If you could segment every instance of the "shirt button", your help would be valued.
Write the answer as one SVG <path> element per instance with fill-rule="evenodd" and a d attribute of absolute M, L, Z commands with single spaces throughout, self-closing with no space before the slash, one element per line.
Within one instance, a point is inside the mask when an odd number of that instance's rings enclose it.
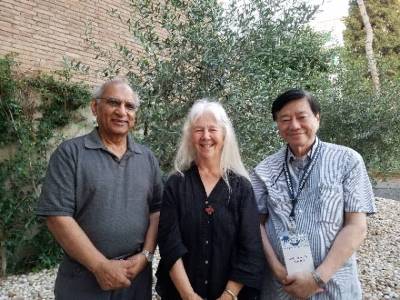
<path fill-rule="evenodd" d="M 205 201 L 206 206 L 209 202 L 207 201 Z"/>
<path fill-rule="evenodd" d="M 205 264 L 208 264 L 208 260 L 205 260 Z"/>
<path fill-rule="evenodd" d="M 205 244 L 208 244 L 210 242 L 207 240 L 206 239 Z"/>
<path fill-rule="evenodd" d="M 208 280 L 206 280 L 203 282 L 207 285 L 208 284 Z"/>

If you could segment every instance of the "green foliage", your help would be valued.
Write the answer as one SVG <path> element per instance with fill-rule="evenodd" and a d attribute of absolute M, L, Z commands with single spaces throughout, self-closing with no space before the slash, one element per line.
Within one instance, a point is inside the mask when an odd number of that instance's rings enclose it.
<path fill-rule="evenodd" d="M 37 218 L 34 212 L 40 192 L 40 185 L 46 169 L 49 144 L 49 140 L 55 137 L 56 129 L 70 122 L 74 111 L 89 101 L 90 95 L 86 86 L 66 82 L 47 75 L 39 75 L 32 77 L 17 76 L 12 70 L 13 61 L 10 57 L 0 58 L 1 114 L 0 122 L 2 146 L 6 145 L 14 147 L 16 152 L 7 159 L 0 162 L 0 240 L 2 245 L 6 247 L 8 270 L 12 272 L 22 271 L 34 268 L 47 267 L 54 263 L 60 255 L 60 250 L 43 225 Z"/>
<path fill-rule="evenodd" d="M 350 2 L 349 15 L 345 20 L 346 28 L 344 35 L 345 47 L 340 54 L 340 62 L 336 71 L 337 79 L 331 93 L 331 100 L 328 104 L 328 115 L 325 114 L 326 122 L 322 130 L 326 136 L 331 135 L 330 140 L 347 145 L 359 151 L 365 159 L 369 168 L 373 170 L 386 172 L 400 168 L 399 153 L 399 142 L 400 120 L 398 116 L 400 112 L 399 92 L 400 88 L 400 19 L 400 0 L 371 0 L 365 2 L 366 7 L 374 34 L 374 40 L 373 47 L 380 75 L 381 90 L 379 95 L 374 95 L 369 77 L 365 49 L 365 33 L 358 6 L 355 0 Z"/>
<path fill-rule="evenodd" d="M 374 39 L 373 48 L 380 68 L 386 76 L 400 78 L 400 0 L 369 0 L 365 2 L 368 15 L 370 20 L 374 35 Z M 350 1 L 349 15 L 345 19 L 346 29 L 344 32 L 344 37 L 345 45 L 349 52 L 352 56 L 365 59 L 365 33 L 359 10 L 356 1 Z"/>
<path fill-rule="evenodd" d="M 400 92 L 400 81 L 385 79 L 381 81 L 381 92 L 378 96 L 373 92 L 370 81 L 363 75 L 367 72 L 365 63 L 355 60 L 349 62 L 345 52 L 340 54 L 344 61 L 341 61 L 336 70 L 336 78 L 332 87 L 325 96 L 326 100 L 323 108 L 322 117 L 321 136 L 329 141 L 348 146 L 360 152 L 370 170 L 387 172 L 387 171 L 399 169 L 399 160 L 400 150 L 398 146 L 400 142 L 400 117 L 400 103 L 398 99 Z"/>
<path fill-rule="evenodd" d="M 375 47 L 379 56 L 379 69 L 386 75 L 381 78 L 382 92 L 379 97 L 373 95 L 364 54 L 364 34 L 356 2 L 352 1 L 345 35 L 346 49 L 326 49 L 324 38 L 310 29 L 306 24 L 316 9 L 298 1 L 268 1 L 254 0 L 243 2 L 232 1 L 224 11 L 214 0 L 196 1 L 151 1 L 131 0 L 133 14 L 125 21 L 115 9 L 111 14 L 127 24 L 135 40 L 144 50 L 142 56 L 136 56 L 128 45 L 116 45 L 122 56 L 114 59 L 98 46 L 91 44 L 107 62 L 102 74 L 108 77 L 125 72 L 139 92 L 143 101 L 139 123 L 138 138 L 148 144 L 157 152 L 164 170 L 170 170 L 183 119 L 194 100 L 204 97 L 213 97 L 222 102 L 227 109 L 236 129 L 244 159 L 248 167 L 252 167 L 266 155 L 276 150 L 281 142 L 277 136 L 270 114 L 271 101 L 283 90 L 293 87 L 302 87 L 314 93 L 320 101 L 323 109 L 321 135 L 326 140 L 353 147 L 363 155 L 369 167 L 376 169 L 393 169 L 398 162 L 397 149 L 399 126 L 397 115 L 399 82 L 397 69 L 399 65 L 398 52 L 399 36 L 398 0 L 384 1 L 374 0 L 367 3 L 376 38 Z"/>
<path fill-rule="evenodd" d="M 16 83 L 13 79 L 11 75 L 11 69 L 14 62 L 10 56 L 5 59 L 0 59 L 0 100 L 1 98 L 0 107 L 0 119 L 3 121 L 0 121 L 0 147 L 5 145 L 10 142 L 15 140 L 16 136 L 11 133 L 13 131 L 11 122 L 9 121 L 11 116 L 17 113 L 19 108 L 15 101 L 14 96 L 16 88 Z"/>
<path fill-rule="evenodd" d="M 42 116 L 38 132 L 39 136 L 44 135 L 44 137 L 51 135 L 54 128 L 66 126 L 73 116 L 74 111 L 88 103 L 88 99 L 90 99 L 90 92 L 88 88 L 73 83 L 61 82 L 52 76 L 46 75 L 42 75 L 34 78 L 25 79 L 25 85 L 36 91 L 40 96 L 41 103 L 38 109 L 42 112 Z"/>
<path fill-rule="evenodd" d="M 214 97 L 223 103 L 234 123 L 246 164 L 252 166 L 267 154 L 275 150 L 279 143 L 269 110 L 272 99 L 282 90 L 294 86 L 301 86 L 317 91 L 324 89 L 329 83 L 327 71 L 331 60 L 331 52 L 323 48 L 324 40 L 317 34 L 311 31 L 306 24 L 315 9 L 297 1 L 263 1 L 259 0 L 247 1 L 245 5 L 234 2 L 225 10 L 221 8 L 217 1 L 210 0 L 198 1 L 131 1 L 132 15 L 128 20 L 121 19 L 130 29 L 135 40 L 144 50 L 140 57 L 135 55 L 128 45 L 118 45 L 121 56 L 113 60 L 109 58 L 103 71 L 105 76 L 112 76 L 125 72 L 141 96 L 142 102 L 139 119 L 137 138 L 150 145 L 158 155 L 164 170 L 170 170 L 180 134 L 183 118 L 194 101 L 203 97 Z M 92 44 L 100 56 L 106 52 Z M 119 16 L 117 11 L 113 11 L 113 16 Z"/>

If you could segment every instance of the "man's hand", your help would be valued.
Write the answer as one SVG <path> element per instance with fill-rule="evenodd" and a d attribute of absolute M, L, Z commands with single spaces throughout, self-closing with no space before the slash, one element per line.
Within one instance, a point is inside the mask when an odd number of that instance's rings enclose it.
<path fill-rule="evenodd" d="M 125 260 L 110 260 L 106 259 L 97 265 L 93 272 L 95 276 L 98 283 L 103 290 L 112 290 L 121 288 L 125 288 L 130 286 L 131 282 L 129 278 L 129 269 L 135 265 L 135 261 Z"/>
<path fill-rule="evenodd" d="M 286 268 L 278 261 L 271 267 L 273 274 L 281 284 L 285 285 L 290 283 L 290 282 L 287 277 L 288 276 Z"/>
<path fill-rule="evenodd" d="M 302 273 L 297 273 L 286 277 L 289 283 L 284 286 L 284 290 L 293 297 L 302 299 L 306 299 L 317 293 L 325 291 L 319 287 L 316 283 L 310 272 L 306 272 Z"/>
<path fill-rule="evenodd" d="M 132 256 L 127 259 L 128 260 L 133 263 L 132 264 L 130 268 L 129 266 L 128 272 L 128 276 L 130 280 L 133 280 L 139 273 L 143 271 L 146 266 L 147 266 L 148 262 L 146 258 L 143 253 L 139 253 Z"/>

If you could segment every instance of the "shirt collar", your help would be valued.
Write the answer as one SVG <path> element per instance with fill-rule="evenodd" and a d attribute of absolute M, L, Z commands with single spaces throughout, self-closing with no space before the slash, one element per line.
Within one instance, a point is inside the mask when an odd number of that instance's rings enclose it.
<path fill-rule="evenodd" d="M 310 160 L 317 147 L 319 143 L 319 140 L 317 136 L 315 140 L 315 141 L 312 146 L 310 150 L 307 152 L 306 157 L 302 160 L 308 159 L 306 160 Z M 301 159 L 297 158 L 296 157 L 292 152 L 289 146 L 288 148 L 287 146 L 288 150 L 288 162 L 291 162 L 295 160 L 299 160 Z"/>
<path fill-rule="evenodd" d="M 107 150 L 102 141 L 99 135 L 98 131 L 98 127 L 97 126 L 94 130 L 85 137 L 84 142 L 85 147 L 89 149 L 102 149 Z M 143 153 L 141 149 L 139 148 L 138 144 L 136 144 L 130 134 L 128 134 L 127 137 L 127 147 L 128 151 L 132 151 L 138 154 L 142 154 Z"/>

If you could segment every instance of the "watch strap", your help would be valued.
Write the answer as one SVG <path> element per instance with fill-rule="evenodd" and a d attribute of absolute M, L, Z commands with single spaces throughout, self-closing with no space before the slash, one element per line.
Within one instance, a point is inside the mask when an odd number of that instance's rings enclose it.
<path fill-rule="evenodd" d="M 322 279 L 320 275 L 317 271 L 315 271 L 315 270 L 311 272 L 311 274 L 314 280 L 318 286 L 318 287 L 323 288 L 325 288 L 326 284 Z"/>
<path fill-rule="evenodd" d="M 145 256 L 146 260 L 150 263 L 152 262 L 154 255 L 153 253 L 145 249 L 140 252 Z"/>

